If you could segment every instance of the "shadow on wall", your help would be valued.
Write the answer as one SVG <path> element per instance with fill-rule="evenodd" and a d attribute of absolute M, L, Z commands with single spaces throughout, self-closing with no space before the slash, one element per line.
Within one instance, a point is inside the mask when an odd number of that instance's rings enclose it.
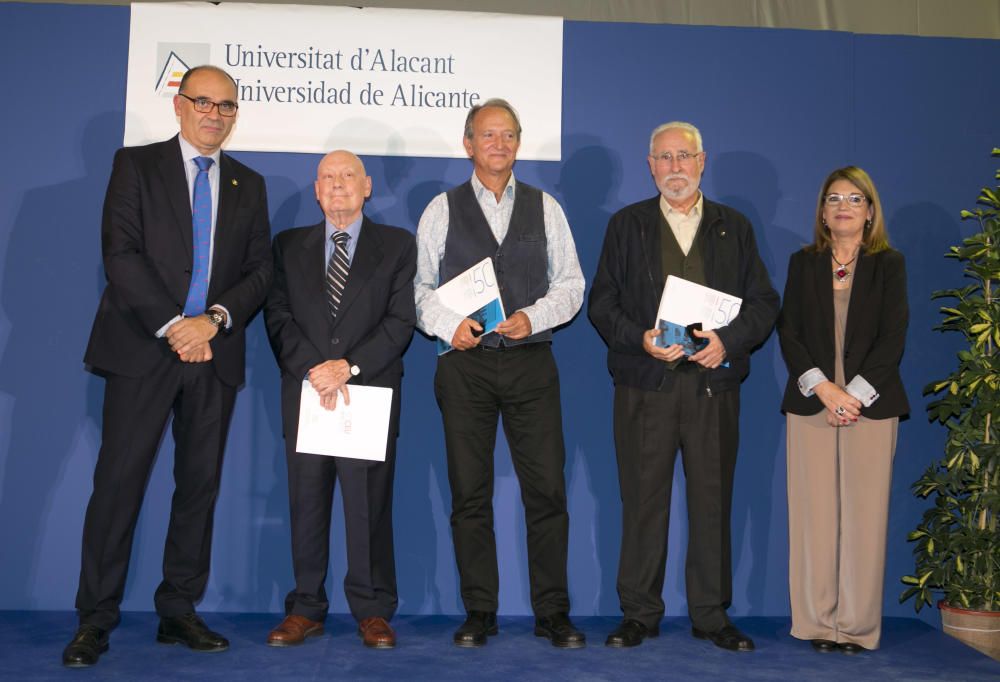
<path fill-rule="evenodd" d="M 563 418 L 567 457 L 566 475 L 570 517 L 569 576 L 571 595 L 577 614 L 618 612 L 616 584 L 621 518 L 616 461 L 613 442 L 611 413 L 612 387 L 605 363 L 606 347 L 586 316 L 586 296 L 581 311 L 569 328 L 555 335 L 554 351 L 559 367 L 564 410 Z M 543 164 L 545 181 L 564 208 L 573 233 L 582 270 L 588 285 L 592 282 L 608 222 L 619 203 L 617 197 L 622 178 L 620 156 L 605 145 L 599 137 L 590 135 L 568 135 L 563 140 L 563 164 Z M 579 400 L 576 396 L 593 396 L 587 400 Z"/>
<path fill-rule="evenodd" d="M 915 497 L 909 489 L 931 462 L 941 456 L 948 431 L 942 426 L 928 421 L 925 410 L 928 399 L 921 394 L 925 385 L 947 374 L 955 361 L 955 354 L 963 345 L 962 335 L 953 333 L 946 334 L 933 330 L 941 321 L 940 306 L 949 304 L 947 299 L 931 300 L 931 294 L 936 289 L 961 287 L 969 282 L 962 277 L 960 263 L 943 257 L 951 245 L 959 245 L 964 237 L 975 231 L 975 224 L 960 221 L 957 212 L 929 202 L 919 202 L 903 206 L 886 219 L 892 247 L 903 253 L 906 260 L 909 313 L 909 326 L 901 371 L 910 405 L 910 419 L 900 423 L 893 473 L 888 529 L 884 600 L 886 615 L 914 616 L 912 601 L 900 606 L 897 598 L 904 588 L 899 577 L 913 572 L 912 545 L 905 539 L 928 506 L 927 502 Z M 925 608 L 916 616 L 937 627 L 938 617 L 935 609 Z"/>
<path fill-rule="evenodd" d="M 433 394 L 436 346 L 417 330 L 404 359 L 405 371 L 402 388 L 402 404 L 394 490 L 394 531 L 400 612 L 424 614 L 462 612 L 461 602 L 450 533 L 438 529 L 448 529 L 451 503 L 441 419 Z M 396 202 L 395 211 L 404 217 L 397 224 L 414 232 L 425 208 L 434 197 L 449 188 L 444 182 L 435 180 L 406 183 L 411 169 L 412 160 L 386 158 L 383 171 L 387 185 L 400 200 Z M 421 173 L 422 177 L 443 177 L 450 161 L 430 158 L 431 171 Z M 447 594 L 441 595 L 441 584 L 452 586 Z"/>
<path fill-rule="evenodd" d="M 765 592 L 770 575 L 771 582 L 783 586 L 788 580 L 774 581 L 773 576 L 787 574 L 787 543 L 772 543 L 787 523 L 784 471 L 784 419 L 780 411 L 785 373 L 776 335 L 772 334 L 752 355 L 750 374 L 741 387 L 740 446 L 734 483 L 732 515 L 732 552 L 734 571 L 734 614 L 763 615 L 769 599 Z M 779 175 L 772 161 L 753 152 L 730 152 L 715 156 L 709 166 L 718 201 L 743 213 L 753 225 L 759 253 L 777 291 L 781 293 L 788 256 L 803 245 L 799 233 L 774 223 L 782 196 Z M 765 494 L 752 481 L 771 488 Z"/>
<path fill-rule="evenodd" d="M 63 183 L 31 189 L 25 193 L 10 235 L 3 272 L 2 303 L 11 331 L 0 364 L 0 390 L 14 399 L 8 452 L 0 460 L 5 462 L 0 503 L 0 518 L 4 518 L 4 554 L 18 560 L 5 562 L 4 577 L 9 594 L 35 595 L 44 589 L 35 583 L 55 566 L 78 566 L 82 518 L 76 496 L 62 500 L 57 493 L 80 439 L 88 441 L 84 451 L 96 453 L 100 430 L 103 380 L 82 370 L 82 360 L 104 278 L 103 267 L 91 273 L 92 263 L 99 263 L 101 206 L 107 184 L 109 150 L 115 150 L 121 137 L 122 111 L 109 111 L 87 121 L 81 135 L 85 176 Z M 74 530 L 65 532 L 75 542 L 50 549 L 59 555 L 43 557 L 46 527 L 74 525 Z M 77 480 L 68 481 L 77 495 L 89 494 L 94 459 L 76 474 Z M 44 359 L 45 368 L 35 365 L 31 359 Z M 53 207 L 73 207 L 68 214 Z M 55 384 L 40 379 L 44 377 L 58 378 Z M 49 516 L 62 517 L 65 521 L 51 522 Z M 29 598 L 25 605 L 30 608 L 35 601 Z M 50 298 L 58 290 L 59 301 Z M 64 572 L 76 576 L 76 570 Z"/>
<path fill-rule="evenodd" d="M 232 484 L 234 477 L 246 482 L 237 485 L 235 505 L 249 504 L 245 518 L 253 520 L 252 528 L 245 528 L 254 536 L 247 538 L 248 550 L 241 553 L 254 559 L 248 562 L 248 574 L 246 581 L 239 581 L 246 593 L 226 595 L 226 601 L 234 604 L 234 608 L 258 611 L 282 611 L 285 593 L 293 588 L 290 547 L 290 534 L 286 460 L 281 420 L 279 372 L 263 325 L 263 314 L 259 313 L 247 330 L 247 385 L 238 396 L 237 409 L 251 413 L 249 441 L 241 448 L 233 439 L 248 435 L 231 430 L 227 451 L 229 462 L 223 477 L 223 485 Z M 286 176 L 267 176 L 268 197 L 284 197 L 276 206 L 270 206 L 272 235 L 294 225 L 303 207 L 315 200 L 311 182 L 300 183 Z M 236 530 L 244 527 L 235 517 L 231 522 Z M 246 458 L 243 463 L 233 466 L 237 458 Z M 316 220 L 322 218 L 317 209 Z"/>

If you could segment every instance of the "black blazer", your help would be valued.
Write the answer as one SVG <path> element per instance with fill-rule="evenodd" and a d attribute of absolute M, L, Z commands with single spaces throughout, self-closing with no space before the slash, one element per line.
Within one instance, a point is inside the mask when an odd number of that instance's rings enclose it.
<path fill-rule="evenodd" d="M 676 374 L 666 369 L 666 364 L 651 357 L 643 348 L 643 333 L 654 326 L 665 279 L 662 269 L 659 230 L 662 215 L 658 196 L 624 207 L 610 219 L 589 298 L 588 313 L 592 322 L 608 345 L 608 366 L 615 384 L 650 390 L 662 390 L 672 385 Z M 743 301 L 739 315 L 727 326 L 716 330 L 726 349 L 730 367 L 720 367 L 705 373 L 708 386 L 717 391 L 736 389 L 749 371 L 751 351 L 768 338 L 778 313 L 779 299 L 759 254 L 752 226 L 748 219 L 736 210 L 705 198 L 703 214 L 698 236 L 708 286 L 741 297 Z"/>
<path fill-rule="evenodd" d="M 102 255 L 107 282 L 94 322 L 84 361 L 95 369 L 131 377 L 141 377 L 162 357 L 173 354 L 166 339 L 154 337 L 160 328 L 183 311 L 193 267 L 192 211 L 179 141 L 176 136 L 163 142 L 117 150 L 104 204 L 102 226 Z M 245 354 L 245 327 L 263 301 L 271 280 L 270 232 L 264 180 L 260 175 L 223 153 L 220 158 L 220 182 L 208 305 L 222 304 L 231 314 L 231 332 L 218 334 L 210 343 L 215 371 L 222 382 L 235 387 L 244 382 Z"/>
<path fill-rule="evenodd" d="M 845 379 L 848 383 L 859 373 L 881 396 L 870 407 L 862 408 L 862 415 L 874 419 L 883 419 L 908 414 L 909 408 L 899 371 L 908 322 L 905 263 L 901 252 L 890 249 L 872 255 L 860 254 L 854 272 L 845 331 L 844 352 Z M 797 379 L 810 368 L 819 367 L 831 381 L 835 376 L 833 283 L 830 251 L 816 252 L 801 250 L 791 255 L 782 308 L 778 322 L 779 340 L 789 375 L 782 405 L 782 411 L 800 415 L 815 415 L 825 408 L 817 396 L 804 397 L 797 386 Z"/>
<path fill-rule="evenodd" d="M 274 280 L 265 305 L 264 316 L 268 334 L 282 376 L 282 412 L 286 439 L 294 444 L 297 427 L 301 384 L 311 368 L 325 361 L 346 358 L 361 369 L 361 374 L 349 383 L 394 388 L 393 431 L 398 419 L 399 388 L 403 371 L 402 357 L 411 339 L 416 320 L 413 285 L 416 268 L 416 246 L 413 234 L 401 228 L 377 224 L 364 217 L 336 321 L 330 316 L 325 291 L 325 223 L 283 231 L 275 237 L 273 246 Z"/>

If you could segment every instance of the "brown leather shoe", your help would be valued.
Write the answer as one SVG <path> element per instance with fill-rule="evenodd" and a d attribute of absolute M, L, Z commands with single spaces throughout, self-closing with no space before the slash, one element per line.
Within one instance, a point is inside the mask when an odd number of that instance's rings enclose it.
<path fill-rule="evenodd" d="M 363 640 L 364 646 L 374 648 L 393 648 L 396 643 L 396 636 L 393 630 L 389 624 L 384 618 L 378 617 L 370 617 L 360 621 L 358 631 Z"/>
<path fill-rule="evenodd" d="M 269 634 L 267 641 L 268 646 L 283 647 L 301 645 L 307 638 L 323 634 L 323 624 L 297 615 L 289 615 L 275 628 Z"/>

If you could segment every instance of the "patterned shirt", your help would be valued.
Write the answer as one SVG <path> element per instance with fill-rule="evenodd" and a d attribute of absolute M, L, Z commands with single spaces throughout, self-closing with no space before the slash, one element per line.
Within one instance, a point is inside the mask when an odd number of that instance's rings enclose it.
<path fill-rule="evenodd" d="M 553 197 L 543 191 L 543 210 L 548 258 L 547 271 L 549 286 L 546 295 L 522 310 L 531 322 L 531 332 L 535 334 L 569 321 L 582 305 L 585 284 L 571 232 L 563 210 Z M 439 303 L 434 291 L 438 285 L 440 263 L 444 256 L 449 224 L 449 208 L 446 192 L 433 199 L 422 214 L 417 232 L 418 264 L 414 283 L 418 327 L 426 333 L 450 342 L 464 317 Z M 508 229 L 514 205 L 516 183 L 512 174 L 498 201 L 492 191 L 486 188 L 473 172 L 471 183 L 473 191 L 497 242 L 502 243 Z M 518 311 L 506 311 L 508 316 Z"/>

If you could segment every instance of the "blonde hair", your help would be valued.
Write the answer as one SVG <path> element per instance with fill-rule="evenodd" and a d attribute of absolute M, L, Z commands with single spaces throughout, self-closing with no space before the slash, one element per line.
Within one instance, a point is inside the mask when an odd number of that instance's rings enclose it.
<path fill-rule="evenodd" d="M 863 234 L 862 247 L 865 253 L 872 254 L 888 249 L 890 245 L 879 196 L 874 184 L 869 175 L 861 167 L 847 166 L 833 171 L 825 180 L 817 199 L 814 229 L 814 242 L 807 248 L 812 251 L 821 252 L 832 246 L 829 228 L 824 224 L 823 215 L 825 199 L 831 185 L 838 180 L 844 180 L 854 185 L 863 193 L 872 212 L 871 218 L 866 223 Z"/>

